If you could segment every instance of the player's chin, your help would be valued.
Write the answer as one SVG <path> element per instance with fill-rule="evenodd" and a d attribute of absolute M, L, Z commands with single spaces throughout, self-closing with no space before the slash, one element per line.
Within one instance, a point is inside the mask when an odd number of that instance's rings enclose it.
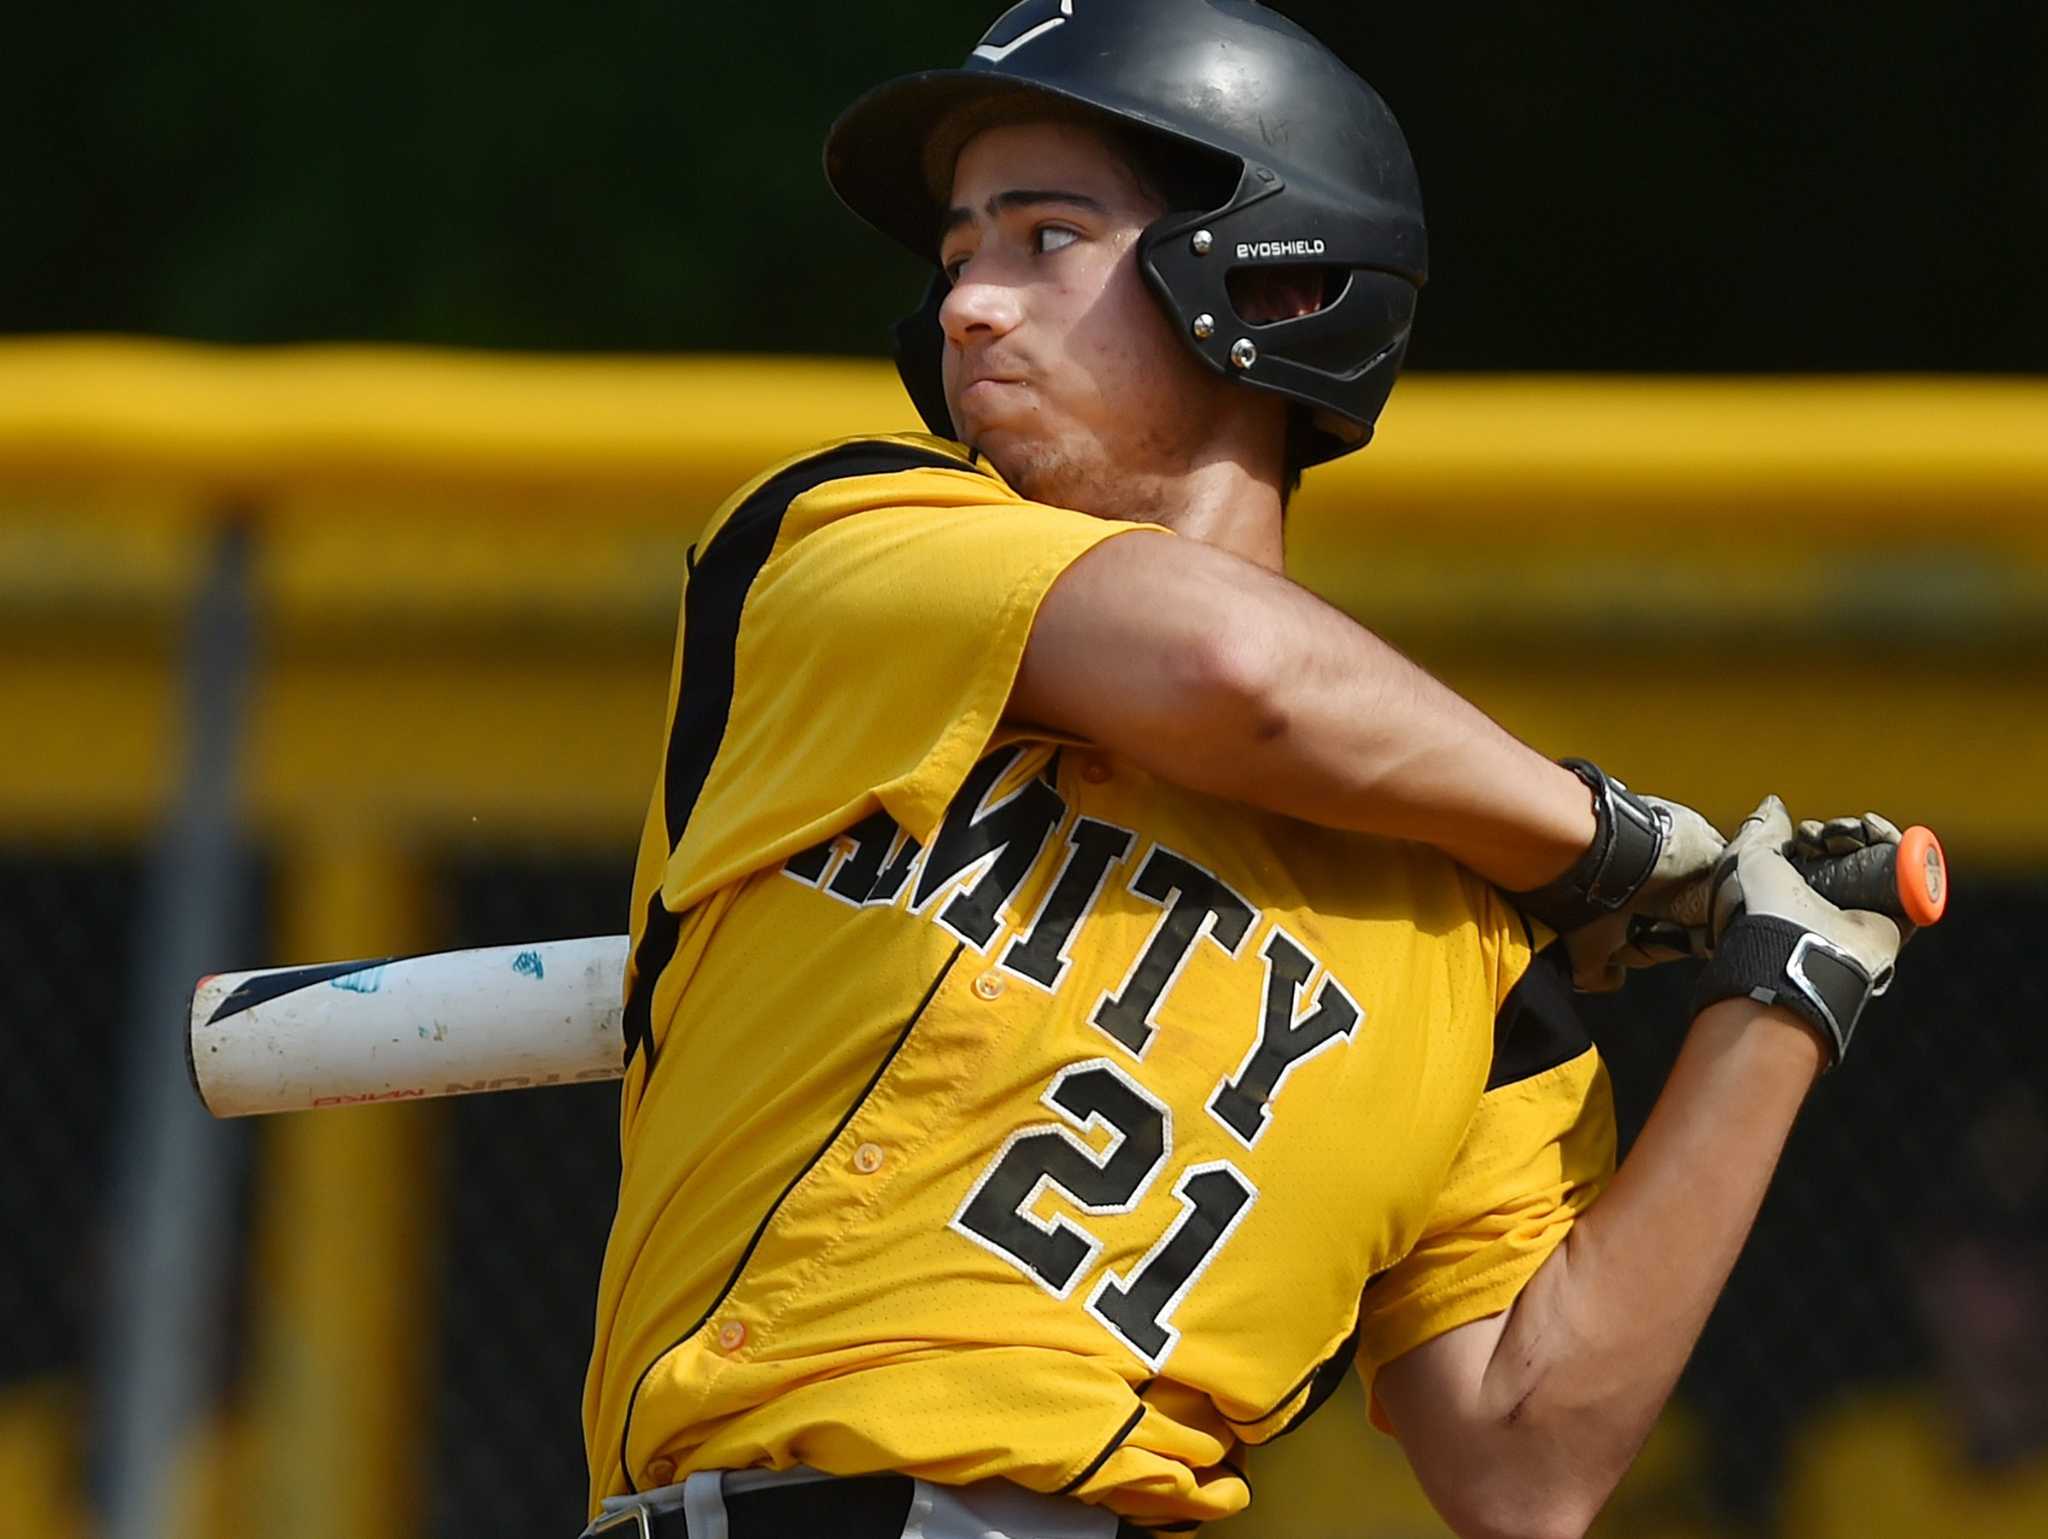
<path fill-rule="evenodd" d="M 1060 459 L 1051 444 L 1043 437 L 1003 426 L 970 429 L 963 438 L 1016 491 L 1036 501 L 1042 494 L 1041 485 Z"/>
<path fill-rule="evenodd" d="M 1013 490 L 1029 500 L 1084 512 L 1095 512 L 1103 476 L 1101 468 L 1084 456 L 1076 456 L 1072 445 L 1045 438 L 997 438 L 989 444 L 976 443 L 975 448 Z"/>

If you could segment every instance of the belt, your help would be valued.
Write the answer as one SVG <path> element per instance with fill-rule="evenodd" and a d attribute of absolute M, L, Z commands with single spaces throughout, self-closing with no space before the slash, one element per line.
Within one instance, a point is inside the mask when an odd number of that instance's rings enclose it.
<path fill-rule="evenodd" d="M 689 1515 L 693 1503 L 686 1500 L 657 1509 L 636 1505 L 605 1515 L 586 1530 L 586 1539 L 901 1539 L 916 1493 L 916 1480 L 898 1473 L 852 1476 L 726 1491 L 693 1527 Z M 1153 1539 L 1152 1531 L 1119 1520 L 1117 1539 Z"/>
<path fill-rule="evenodd" d="M 881 1474 L 727 1492 L 723 1497 L 725 1539 L 886 1539 L 900 1539 L 915 1493 L 915 1480 L 902 1474 Z M 691 1527 L 685 1505 L 653 1511 L 637 1506 L 606 1517 L 587 1531 L 595 1539 L 716 1539 Z"/>

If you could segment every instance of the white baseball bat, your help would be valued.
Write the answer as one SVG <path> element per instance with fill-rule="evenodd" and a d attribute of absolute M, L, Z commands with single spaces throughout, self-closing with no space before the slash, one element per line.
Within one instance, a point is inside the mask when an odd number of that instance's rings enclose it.
<path fill-rule="evenodd" d="M 187 1044 L 192 1081 L 203 1103 L 217 1117 L 386 1102 L 620 1078 L 623 1072 L 622 996 L 629 937 L 614 935 L 389 958 L 219 974 L 200 980 L 193 998 Z M 1931 924 L 1946 904 L 1946 874 L 1938 842 L 1924 829 L 1912 829 L 1900 853 L 1887 845 L 1823 863 L 1808 876 L 1833 898 Z"/>
<path fill-rule="evenodd" d="M 201 980 L 194 991 L 187 1046 L 193 1084 L 204 1104 L 217 1118 L 621 1078 L 623 1070 L 621 1014 L 628 937 L 615 935 L 380 959 L 218 974 Z"/>

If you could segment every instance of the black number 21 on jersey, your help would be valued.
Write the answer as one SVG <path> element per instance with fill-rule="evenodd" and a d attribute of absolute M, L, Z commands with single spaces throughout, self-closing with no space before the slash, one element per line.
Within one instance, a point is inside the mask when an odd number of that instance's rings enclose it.
<path fill-rule="evenodd" d="M 1087 1215 L 1129 1213 L 1143 1200 L 1172 1153 L 1171 1112 L 1111 1060 L 1097 1059 L 1068 1066 L 1057 1075 L 1042 1099 L 1071 1125 L 1043 1124 L 1022 1129 L 1007 1140 L 953 1219 L 951 1227 L 1017 1266 L 1058 1299 L 1068 1298 L 1101 1249 L 1101 1242 L 1064 1216 L 1041 1220 L 1031 1211 L 1049 1187 Z M 1087 1310 L 1157 1372 L 1180 1335 L 1170 1322 L 1172 1311 L 1251 1206 L 1256 1194 L 1249 1181 L 1226 1160 L 1188 1168 L 1173 1187 L 1183 1209 L 1157 1243 L 1123 1277 L 1106 1271 L 1085 1302 Z M 1107 1130 L 1108 1142 L 1098 1153 L 1079 1134 Z"/>

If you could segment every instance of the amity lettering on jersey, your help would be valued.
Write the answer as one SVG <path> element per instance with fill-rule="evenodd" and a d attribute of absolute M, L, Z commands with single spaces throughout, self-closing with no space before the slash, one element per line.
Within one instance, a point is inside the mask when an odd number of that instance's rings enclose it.
<path fill-rule="evenodd" d="M 1600 1186 L 1613 1154 L 1604 1080 L 1553 971 L 1489 889 L 1429 851 L 1330 832 L 1186 791 L 1106 753 L 1002 722 L 1036 603 L 1072 559 L 1130 527 L 1024 502 L 950 444 L 906 436 L 830 446 L 762 478 L 719 513 L 698 548 L 685 600 L 667 765 L 641 850 L 622 1129 L 624 1167 L 584 1408 L 594 1500 L 705 1468 L 804 1463 L 840 1474 L 891 1468 L 950 1483 L 993 1477 L 1101 1503 L 1151 1526 L 1213 1520 L 1248 1499 L 1234 1451 L 1298 1422 L 1356 1361 L 1365 1372 L 1441 1332 L 1506 1307 Z"/>

